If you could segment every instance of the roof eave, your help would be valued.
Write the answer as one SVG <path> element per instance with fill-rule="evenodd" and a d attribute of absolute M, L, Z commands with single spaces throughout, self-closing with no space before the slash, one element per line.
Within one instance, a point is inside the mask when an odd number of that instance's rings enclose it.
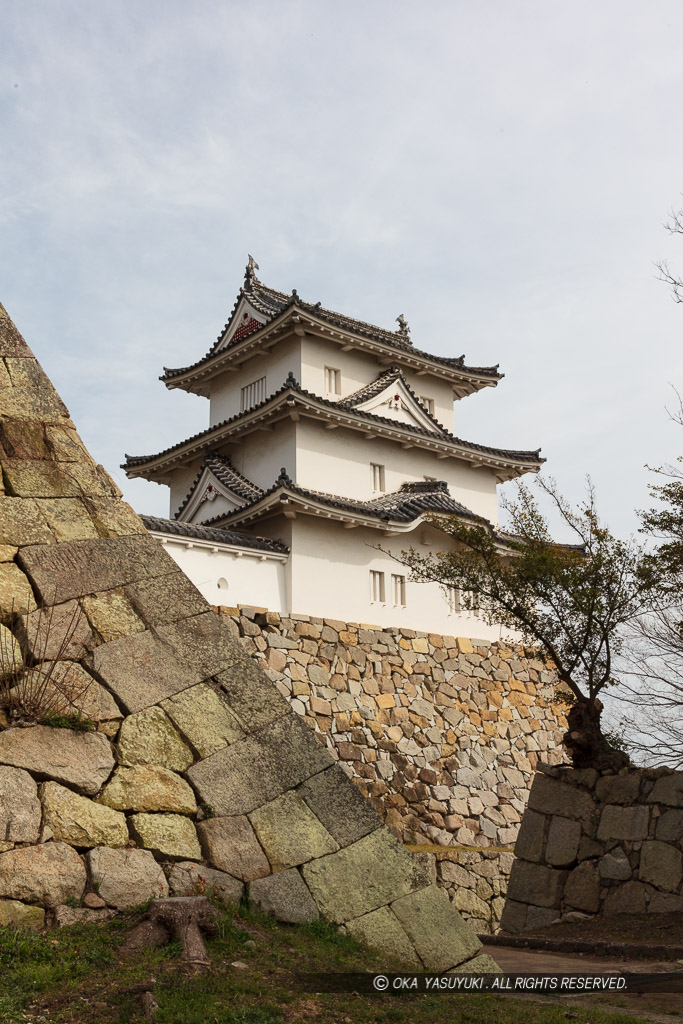
<path fill-rule="evenodd" d="M 438 436 L 428 436 L 416 432 L 397 421 L 395 426 L 379 419 L 369 421 L 370 413 L 360 413 L 334 405 L 320 407 L 314 399 L 291 388 L 275 396 L 270 405 L 263 408 L 254 415 L 246 413 L 222 426 L 217 424 L 212 434 L 203 434 L 177 451 L 151 459 L 151 464 L 135 466 L 125 463 L 121 465 L 129 479 L 138 478 L 152 479 L 155 472 L 165 472 L 204 454 L 209 446 L 224 443 L 234 434 L 243 435 L 246 427 L 259 430 L 263 422 L 277 414 L 292 415 L 290 409 L 297 404 L 317 418 L 362 432 L 369 438 L 383 437 L 397 441 L 406 447 L 419 447 L 437 454 L 437 458 L 456 458 L 467 463 L 473 468 L 487 468 L 494 471 L 499 482 L 504 482 L 530 472 L 538 472 L 546 459 L 540 458 L 528 462 L 501 455 L 483 452 Z"/>
<path fill-rule="evenodd" d="M 202 386 L 219 373 L 238 369 L 229 364 L 236 361 L 240 366 L 247 354 L 275 335 L 274 344 L 280 340 L 279 336 L 291 321 L 294 325 L 294 333 L 303 334 L 307 326 L 326 340 L 335 341 L 343 347 L 356 348 L 386 359 L 388 365 L 399 362 L 411 367 L 420 375 L 430 374 L 449 381 L 458 397 L 464 397 L 486 387 L 495 387 L 504 375 L 478 373 L 466 367 L 449 366 L 416 351 L 392 346 L 390 342 L 355 333 L 342 327 L 332 325 L 294 303 L 278 315 L 237 343 L 220 350 L 179 374 L 167 370 L 160 378 L 169 390 L 178 389 L 198 393 L 202 393 Z"/>
<path fill-rule="evenodd" d="M 359 511 L 333 507 L 310 496 L 304 496 L 290 489 L 286 485 L 279 488 L 251 506 L 247 506 L 221 518 L 220 522 L 234 526 L 276 517 L 281 515 L 292 520 L 300 515 L 309 515 L 332 522 L 340 522 L 347 528 L 367 527 L 386 534 L 409 533 L 422 523 L 428 521 L 427 516 L 448 514 L 427 510 L 419 513 L 414 519 L 407 521 L 366 514 Z"/>

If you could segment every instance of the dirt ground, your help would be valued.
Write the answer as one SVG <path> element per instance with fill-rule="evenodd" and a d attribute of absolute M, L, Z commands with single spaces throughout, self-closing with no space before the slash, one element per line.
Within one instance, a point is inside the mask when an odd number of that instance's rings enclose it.
<path fill-rule="evenodd" d="M 486 948 L 505 973 L 643 973 L 648 974 L 683 973 L 683 961 L 635 959 L 624 957 L 599 957 L 592 954 L 560 953 L 495 946 Z M 606 1012 L 610 1010 L 627 1012 L 654 1024 L 672 1024 L 683 1020 L 683 991 L 674 993 L 622 993 L 570 995 L 560 997 L 562 1003 L 567 1006 L 576 1005 L 596 1007 Z M 627 941 L 614 929 L 610 934 L 600 934 L 600 940 Z M 553 929 L 545 929 L 542 937 L 555 937 Z M 631 942 L 645 941 L 635 932 Z M 586 939 L 585 934 L 566 937 Z M 682 924 L 679 920 L 676 924 L 680 930 Z M 544 997 L 534 996 L 533 1001 Z"/>
<path fill-rule="evenodd" d="M 522 937 L 564 940 L 595 941 L 677 946 L 683 947 L 683 914 L 676 913 L 666 914 L 625 914 L 609 917 L 599 917 L 572 923 L 561 923 L 531 932 L 525 932 Z"/>

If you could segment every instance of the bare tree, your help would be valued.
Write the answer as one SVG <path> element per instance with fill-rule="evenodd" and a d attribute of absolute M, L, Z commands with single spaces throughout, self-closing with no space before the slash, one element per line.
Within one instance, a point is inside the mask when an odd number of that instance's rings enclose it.
<path fill-rule="evenodd" d="M 624 685 L 617 696 L 631 706 L 622 721 L 627 731 L 629 747 L 648 764 L 683 768 L 683 468 L 683 458 L 679 458 L 677 466 L 667 465 L 653 471 L 667 480 L 650 488 L 659 505 L 640 513 L 642 531 L 657 542 L 657 546 L 643 557 L 640 572 L 650 596 L 648 612 L 635 621 L 627 647 L 628 661 L 624 674 Z M 674 422 L 683 427 L 683 402 L 677 392 L 678 410 L 668 413 Z M 677 220 L 678 228 L 683 234 L 683 221 Z"/>
<path fill-rule="evenodd" d="M 541 648 L 556 666 L 570 705 L 565 745 L 576 767 L 620 768 L 629 762 L 622 750 L 615 749 L 600 729 L 602 703 L 598 694 L 616 683 L 615 663 L 624 641 L 624 626 L 642 612 L 644 584 L 638 572 L 641 550 L 637 544 L 616 539 L 599 519 L 590 482 L 587 501 L 575 510 L 561 497 L 553 481 L 539 478 L 538 483 L 578 542 L 575 546 L 553 542 L 548 523 L 528 487 L 517 484 L 517 500 L 504 502 L 512 533 L 502 536 L 483 521 L 468 523 L 454 516 L 430 516 L 430 521 L 456 542 L 449 550 L 424 557 L 412 550 L 401 556 L 415 580 L 432 581 L 457 588 L 466 595 L 466 607 L 478 607 L 489 621 L 519 632 L 527 643 Z"/>
<path fill-rule="evenodd" d="M 658 271 L 658 279 L 669 285 L 674 301 L 678 303 L 683 303 L 683 280 L 671 271 L 667 260 L 659 260 L 654 263 Z M 672 209 L 669 215 L 669 219 L 664 226 L 667 231 L 671 234 L 683 234 L 683 209 L 677 210 Z"/>

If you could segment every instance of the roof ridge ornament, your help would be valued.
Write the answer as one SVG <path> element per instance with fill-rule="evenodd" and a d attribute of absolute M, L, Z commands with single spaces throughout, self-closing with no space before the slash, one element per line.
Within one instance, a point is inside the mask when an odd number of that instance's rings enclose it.
<path fill-rule="evenodd" d="M 399 324 L 399 328 L 397 332 L 402 338 L 412 344 L 410 337 L 410 328 L 403 314 L 401 314 L 396 318 L 396 322 Z"/>
<path fill-rule="evenodd" d="M 257 279 L 255 271 L 261 269 L 251 254 L 248 254 L 248 260 L 245 272 L 245 285 L 251 288 Z"/>

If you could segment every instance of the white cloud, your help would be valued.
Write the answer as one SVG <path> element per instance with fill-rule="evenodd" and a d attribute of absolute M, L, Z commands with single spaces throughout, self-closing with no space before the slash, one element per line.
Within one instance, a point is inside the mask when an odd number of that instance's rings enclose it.
<path fill-rule="evenodd" d="M 485 364 L 499 362 L 507 376 L 495 393 L 473 397 L 457 408 L 458 430 L 465 438 L 514 447 L 543 447 L 561 486 L 578 496 L 586 470 L 593 474 L 608 518 L 621 530 L 634 525 L 633 507 L 647 500 L 645 463 L 675 458 L 681 437 L 666 419 L 667 382 L 683 379 L 680 337 L 683 314 L 653 277 L 652 260 L 664 255 L 683 268 L 683 244 L 666 236 L 660 224 L 683 190 L 683 141 L 677 128 L 682 77 L 678 44 L 683 16 L 674 0 L 650 8 L 637 3 L 438 2 L 422 5 L 377 0 L 331 5 L 301 2 L 162 2 L 100 4 L 76 0 L 28 5 L 8 0 L 0 50 L 2 298 L 57 384 L 95 455 L 113 469 L 126 451 L 155 451 L 207 425 L 205 402 L 166 392 L 157 379 L 162 365 L 184 365 L 205 352 L 228 317 L 248 250 L 258 257 L 265 281 L 386 326 L 404 311 L 418 346 Z M 139 509 L 165 513 L 164 490 L 126 482 L 126 491 Z"/>

